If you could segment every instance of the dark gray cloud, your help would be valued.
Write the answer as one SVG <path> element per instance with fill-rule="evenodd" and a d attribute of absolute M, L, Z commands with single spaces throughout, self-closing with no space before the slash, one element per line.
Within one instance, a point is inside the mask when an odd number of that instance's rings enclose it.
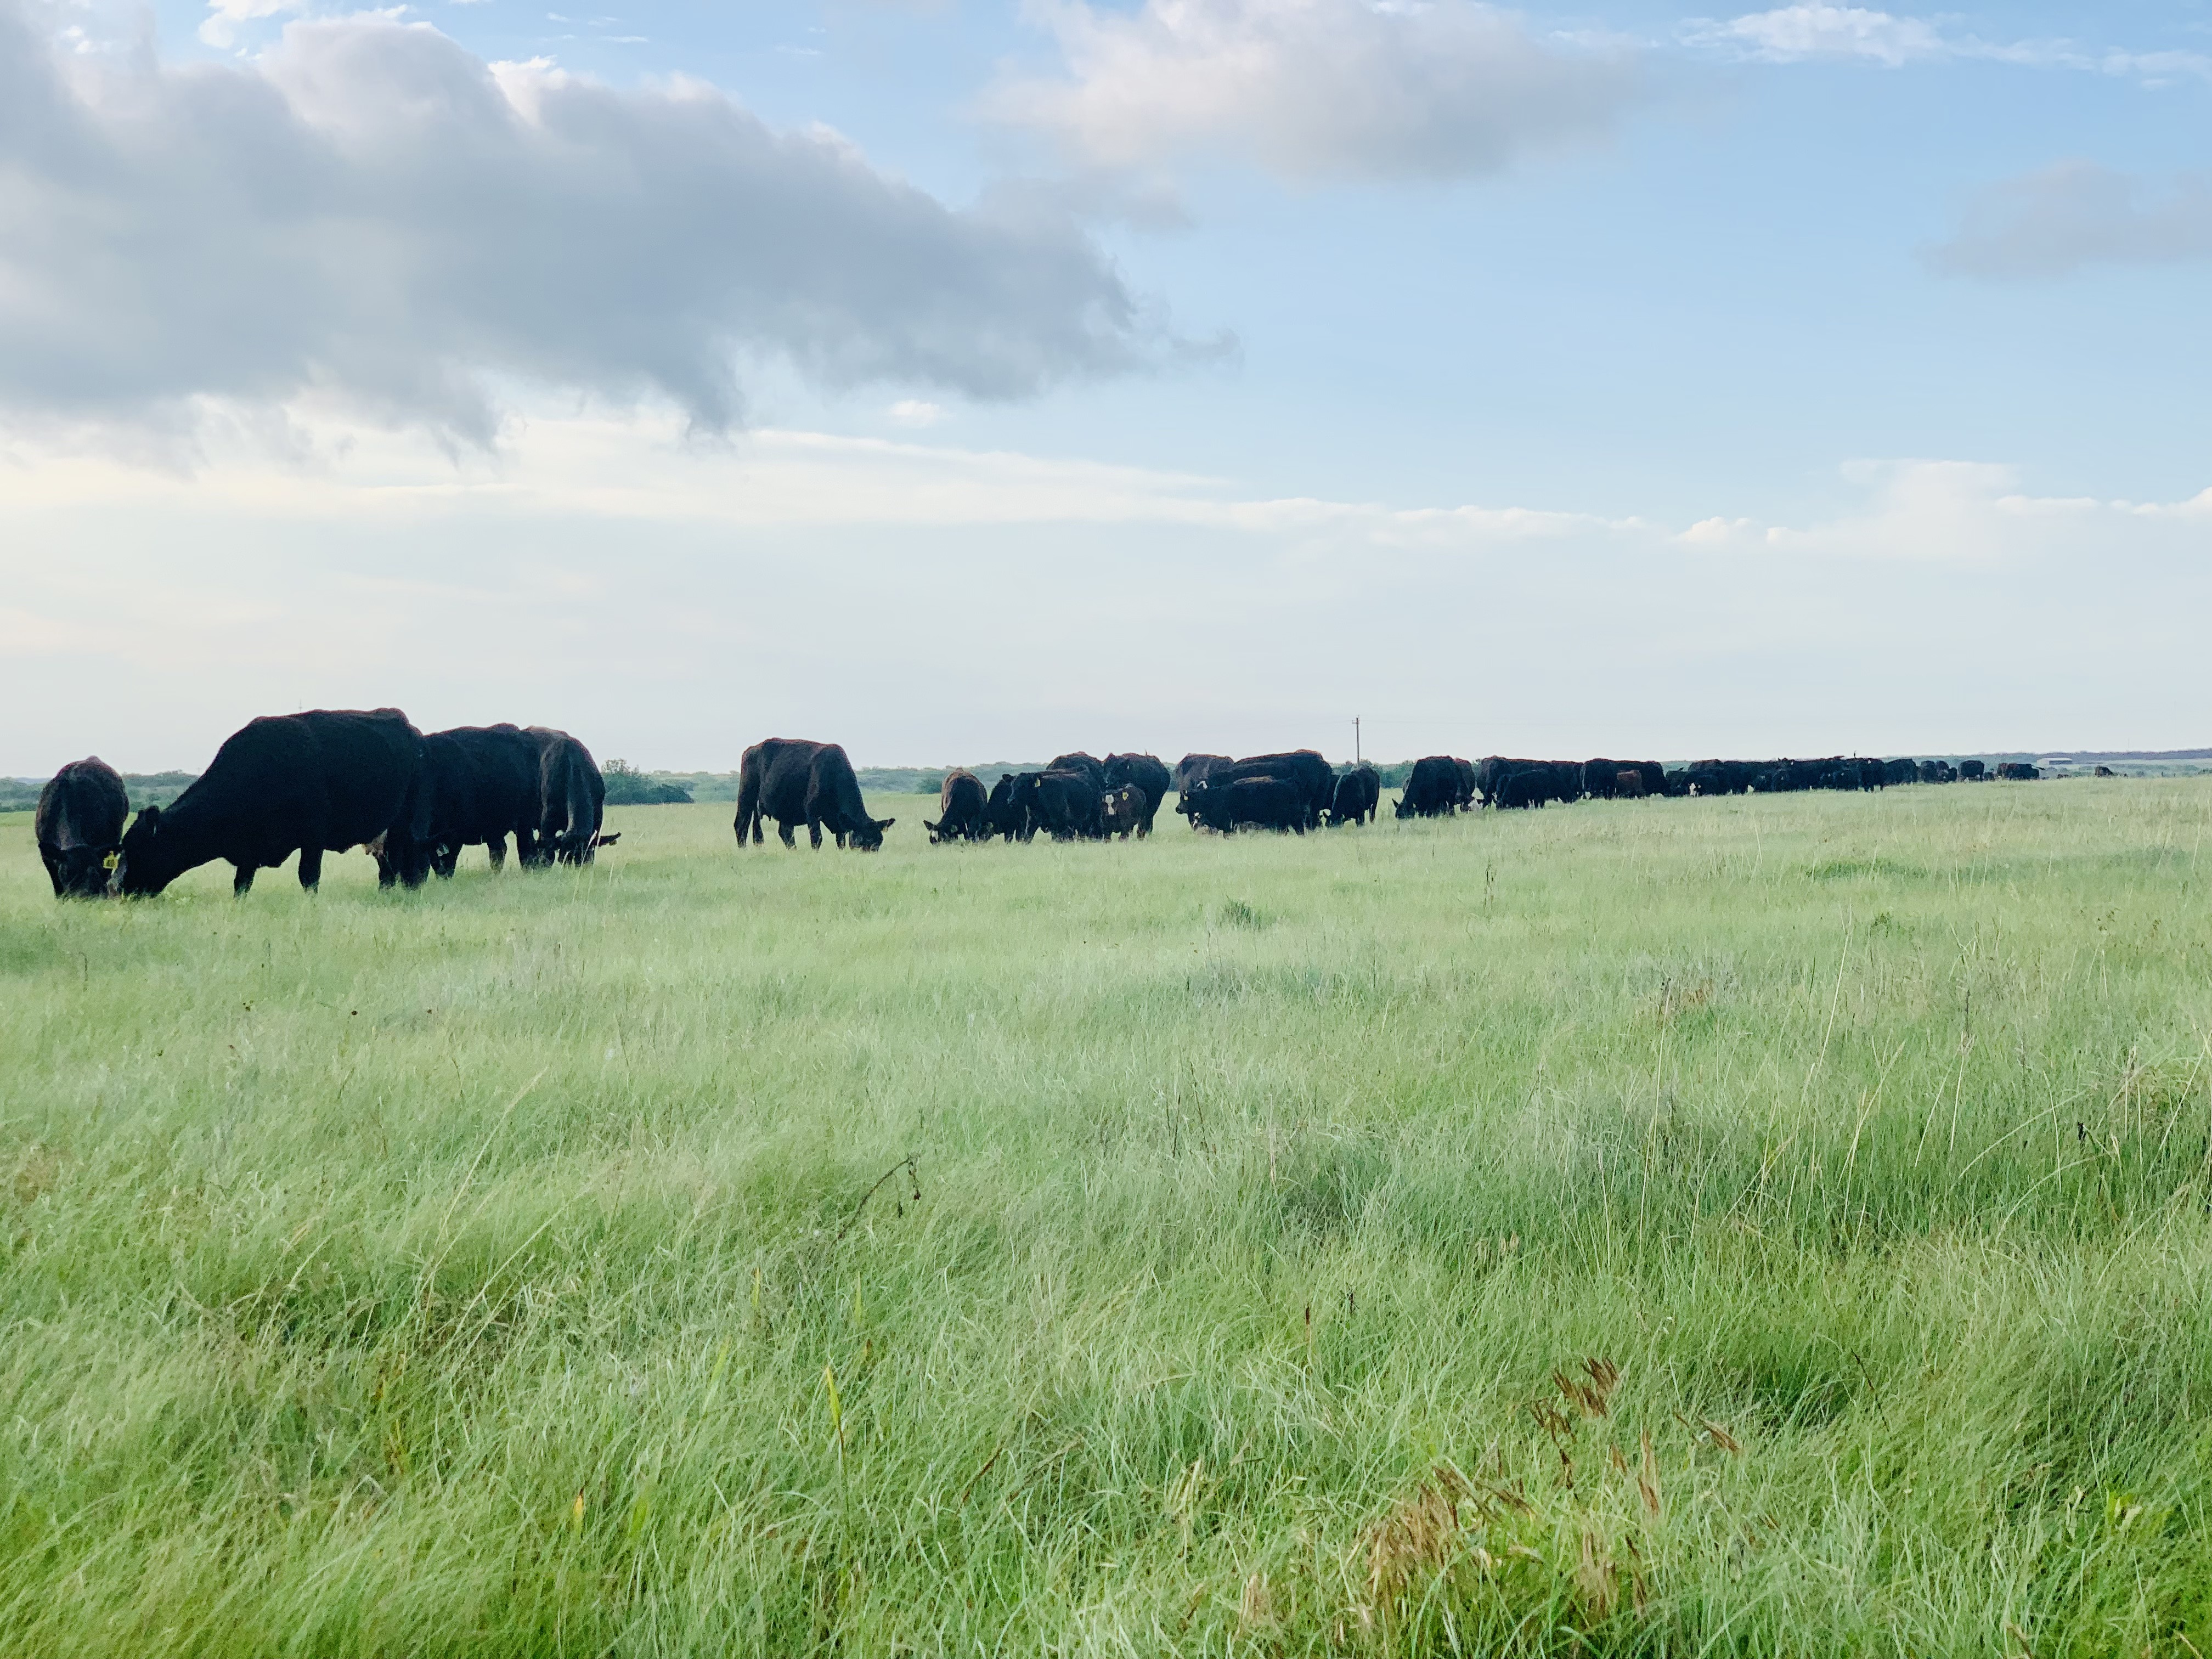
<path fill-rule="evenodd" d="M 2168 191 L 2152 190 L 2131 176 L 2085 161 L 2069 161 L 1987 188 L 1968 204 L 1954 235 L 1923 251 L 1927 264 L 1941 274 L 1995 280 L 2047 279 L 2102 264 L 2160 264 L 2212 258 L 2212 174 L 2183 174 Z"/>
<path fill-rule="evenodd" d="M 833 132 L 776 131 L 703 85 L 619 91 L 538 65 L 489 65 L 433 29 L 374 18 L 291 24 L 273 52 L 249 65 L 164 65 L 141 57 L 63 54 L 11 0 L 0 3 L 0 410 L 41 417 L 142 423 L 178 420 L 203 398 L 268 402 L 315 390 L 333 392 L 392 419 L 483 442 L 496 430 L 503 387 L 535 384 L 618 398 L 665 395 L 711 429 L 740 418 L 746 366 L 779 360 L 830 387 L 880 381 L 979 398 L 1020 398 L 1062 380 L 1138 366 L 1165 343 L 1158 323 L 1079 225 L 1039 192 L 1009 193 L 959 210 L 875 169 Z"/>

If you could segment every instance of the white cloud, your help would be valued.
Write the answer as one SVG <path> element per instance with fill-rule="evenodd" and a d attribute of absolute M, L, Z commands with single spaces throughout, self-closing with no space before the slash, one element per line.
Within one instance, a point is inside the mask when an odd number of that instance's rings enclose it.
<path fill-rule="evenodd" d="M 69 58 L 36 34 L 12 0 L 0 1 L 0 418 L 158 426 L 185 419 L 201 398 L 275 403 L 313 388 L 343 394 L 385 419 L 488 441 L 515 386 L 560 388 L 617 401 L 663 396 L 710 430 L 740 418 L 746 366 L 777 362 L 831 388 L 878 381 L 981 398 L 1020 397 L 1071 377 L 1126 370 L 1173 346 L 1083 229 L 1037 192 L 958 210 L 875 169 L 833 132 L 775 131 L 714 90 L 690 81 L 621 92 L 540 64 L 488 65 L 431 28 L 374 18 L 292 23 L 268 53 L 232 67 Z"/>
<path fill-rule="evenodd" d="M 983 101 L 988 116 L 1046 135 L 1080 163 L 1110 167 L 1154 167 L 1200 155 L 1242 159 L 1299 183 L 1342 178 L 1449 178 L 1496 172 L 1525 152 L 1583 143 L 1606 136 L 1639 90 L 1634 62 L 1620 46 L 1538 36 L 1514 13 L 1464 0 L 1390 5 L 1360 0 L 1152 0 L 1127 13 L 1070 0 L 1034 0 L 1029 13 L 1054 35 L 1066 64 L 1065 76 L 1007 77 Z"/>
<path fill-rule="evenodd" d="M 2155 193 L 2129 175 L 2084 161 L 2069 161 L 1990 186 L 1971 199 L 1953 236 L 1923 251 L 1927 264 L 1942 274 L 2002 280 L 2058 276 L 2100 264 L 2158 264 L 2212 258 L 2212 174 L 2183 174 L 2167 192 Z"/>
<path fill-rule="evenodd" d="M 921 399 L 903 399 L 891 404 L 887 413 L 895 423 L 905 427 L 920 428 L 936 425 L 945 419 L 947 412 L 940 404 Z"/>
<path fill-rule="evenodd" d="M 228 48 L 236 45 L 245 24 L 302 9 L 302 0 L 209 0 L 209 15 L 197 31 L 201 40 L 217 47 Z"/>
<path fill-rule="evenodd" d="M 295 707 L 402 705 L 426 726 L 506 718 L 551 721 L 647 764 L 723 765 L 770 729 L 837 738 L 866 762 L 975 760 L 1106 747 L 1260 749 L 1332 738 L 1357 711 L 1379 752 L 1769 752 L 2059 744 L 2175 747 L 2212 716 L 2194 640 L 2212 585 L 2203 552 L 2212 492 L 2152 504 L 2036 495 L 2010 469 L 1948 461 L 1868 463 L 1848 469 L 1838 509 L 1774 523 L 1723 511 L 1681 527 L 1539 503 L 1413 504 L 1265 496 L 1218 478 L 951 446 L 763 428 L 711 447 L 687 441 L 682 415 L 531 414 L 500 453 L 451 459 L 423 436 L 336 417 L 309 402 L 288 410 L 288 428 L 212 411 L 208 465 L 189 477 L 46 447 L 0 454 L 0 699 L 15 710 L 0 769 L 29 774 L 92 750 L 136 769 L 196 763 L 248 714 Z M 1114 646 L 1111 674 L 1072 672 L 1065 645 L 1072 627 Z M 1534 618 L 1574 617 L 1572 649 Z"/>
<path fill-rule="evenodd" d="M 2144 52 L 2086 47 L 2067 40 L 1985 40 L 1975 35 L 1949 33 L 1938 23 L 1862 7 L 1836 5 L 1814 0 L 1722 21 L 1695 19 L 1682 25 L 1679 33 L 1690 45 L 1719 50 L 1753 61 L 1783 64 L 1826 60 L 1871 63 L 1890 67 L 1953 60 L 1983 60 L 2033 67 L 2063 68 L 2160 82 L 2179 79 L 2212 79 L 2212 56 L 2181 51 Z"/>

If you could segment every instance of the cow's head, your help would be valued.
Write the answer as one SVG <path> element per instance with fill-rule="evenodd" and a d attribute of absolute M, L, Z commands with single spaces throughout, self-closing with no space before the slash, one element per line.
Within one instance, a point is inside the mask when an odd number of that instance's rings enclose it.
<path fill-rule="evenodd" d="M 108 878 L 108 890 L 128 896 L 159 893 L 175 872 L 163 870 L 162 817 L 160 806 L 150 805 L 141 811 L 125 834 Z"/>
<path fill-rule="evenodd" d="M 884 832 L 896 823 L 895 817 L 875 821 L 863 817 L 859 827 L 848 833 L 847 844 L 850 848 L 864 851 L 879 850 L 883 843 Z"/>
<path fill-rule="evenodd" d="M 59 850 L 61 891 L 68 896 L 100 897 L 110 891 L 111 874 L 118 855 L 116 847 L 77 846 Z"/>

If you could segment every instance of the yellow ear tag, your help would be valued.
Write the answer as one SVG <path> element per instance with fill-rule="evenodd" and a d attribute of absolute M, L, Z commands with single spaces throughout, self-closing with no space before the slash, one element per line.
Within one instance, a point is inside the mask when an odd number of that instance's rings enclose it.
<path fill-rule="evenodd" d="M 120 854 L 118 851 L 107 854 L 102 860 L 102 868 L 112 873 L 120 864 Z"/>

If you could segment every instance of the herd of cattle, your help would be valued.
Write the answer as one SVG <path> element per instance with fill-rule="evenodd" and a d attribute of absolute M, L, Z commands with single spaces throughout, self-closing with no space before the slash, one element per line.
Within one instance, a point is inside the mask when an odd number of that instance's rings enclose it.
<path fill-rule="evenodd" d="M 40 853 L 58 896 L 155 895 L 187 871 L 220 859 L 234 866 L 234 891 L 245 894 L 260 867 L 276 867 L 297 851 L 301 886 L 318 885 L 324 853 L 363 847 L 376 858 L 381 884 L 419 886 L 432 871 L 450 877 L 464 846 L 486 845 L 494 866 L 503 865 L 509 835 L 525 866 L 589 863 L 596 848 L 617 838 L 600 834 L 605 787 L 599 768 L 583 744 L 559 730 L 501 725 L 422 734 L 397 708 L 317 712 L 256 719 L 224 742 L 206 769 L 168 807 L 146 806 L 125 830 L 129 802 L 121 776 L 96 757 L 66 765 L 42 790 L 33 821 Z"/>
<path fill-rule="evenodd" d="M 525 866 L 589 863 L 603 844 L 604 778 L 586 745 L 557 729 L 497 725 L 422 734 L 398 710 L 319 711 L 256 719 L 224 742 L 206 769 L 167 808 L 148 805 L 131 822 L 123 779 L 97 757 L 67 765 L 41 791 L 33 830 L 57 896 L 155 895 L 188 870 L 220 860 L 233 865 L 235 893 L 297 851 L 301 886 L 317 886 L 324 853 L 362 847 L 376 859 L 382 885 L 420 886 L 431 872 L 450 878 L 465 847 L 484 845 L 495 868 L 503 865 L 510 835 Z M 923 822 L 931 842 L 1147 837 L 1170 793 L 1192 829 L 1306 830 L 1373 822 L 1382 801 L 1379 773 L 1370 764 L 1340 769 L 1312 749 L 1246 757 L 1189 753 L 1171 769 L 1150 754 L 1061 754 L 1040 771 L 1008 771 L 987 787 L 975 772 L 957 769 L 943 781 L 938 819 Z M 1820 760 L 1701 761 L 1670 772 L 1658 763 L 1595 759 L 1581 763 L 1426 756 L 1413 764 L 1393 809 L 1401 819 L 1579 800 L 1884 787 L 1979 779 L 1984 763 L 1833 757 Z M 848 754 L 838 744 L 769 738 L 744 751 L 735 829 L 739 844 L 759 844 L 769 819 L 787 848 L 802 823 L 817 850 L 826 828 L 841 847 L 874 851 L 896 820 L 870 817 Z M 2034 778 L 2036 767 L 2005 763 L 1996 776 Z"/>

